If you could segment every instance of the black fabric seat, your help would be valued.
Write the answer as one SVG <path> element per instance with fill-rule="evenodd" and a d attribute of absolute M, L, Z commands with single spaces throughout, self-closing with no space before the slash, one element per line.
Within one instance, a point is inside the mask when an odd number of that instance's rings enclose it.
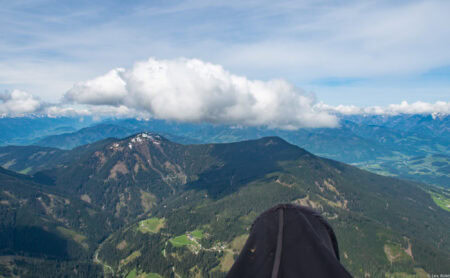
<path fill-rule="evenodd" d="M 261 214 L 254 222 L 248 239 L 238 258 L 227 275 L 228 278 L 249 277 L 266 278 L 280 278 L 311 277 L 315 278 L 326 277 L 352 277 L 340 263 L 338 246 L 335 234 L 327 221 L 316 212 L 308 208 L 290 204 L 282 204 L 274 207 Z"/>

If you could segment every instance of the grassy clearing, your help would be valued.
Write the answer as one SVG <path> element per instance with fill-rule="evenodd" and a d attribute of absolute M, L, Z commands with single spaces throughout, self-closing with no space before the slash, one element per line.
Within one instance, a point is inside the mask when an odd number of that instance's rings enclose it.
<path fill-rule="evenodd" d="M 126 258 L 120 261 L 120 265 L 125 265 L 129 263 L 135 259 L 141 256 L 141 252 L 138 250 L 139 251 L 135 251 L 132 253 Z"/>
<path fill-rule="evenodd" d="M 56 228 L 65 238 L 74 240 L 76 242 L 80 244 L 83 248 L 88 249 L 89 247 L 89 245 L 85 242 L 86 238 L 87 237 L 74 231 L 60 226 Z"/>
<path fill-rule="evenodd" d="M 186 234 L 178 236 L 169 240 L 171 244 L 175 247 L 181 247 L 189 245 L 195 245 L 199 246 L 198 242 L 195 241 L 201 240 L 204 236 L 203 230 L 199 229 L 195 230 Z"/>
<path fill-rule="evenodd" d="M 391 263 L 398 262 L 406 262 L 412 260 L 412 259 L 406 252 L 402 247 L 400 244 L 390 243 L 388 243 L 384 245 L 384 251 L 388 259 Z"/>
<path fill-rule="evenodd" d="M 447 198 L 446 196 L 433 192 L 429 192 L 433 200 L 436 204 L 437 205 L 443 209 L 450 212 L 450 198 Z"/>
<path fill-rule="evenodd" d="M 190 277 L 197 278 L 202 278 L 203 276 L 202 277 L 202 273 L 201 271 L 197 265 L 196 265 L 192 267 L 189 271 L 191 275 L 190 276 Z"/>
<path fill-rule="evenodd" d="M 147 274 L 144 275 L 147 275 L 143 277 L 147 278 L 162 278 L 162 276 L 156 273 L 151 273 Z"/>
<path fill-rule="evenodd" d="M 181 235 L 179 236 L 178 236 L 169 240 L 171 244 L 175 247 L 181 247 L 193 244 L 195 244 L 195 242 L 189 239 L 187 235 Z"/>
<path fill-rule="evenodd" d="M 18 173 L 23 174 L 28 174 L 32 169 L 32 167 L 28 167 L 20 171 L 18 171 Z"/>
<path fill-rule="evenodd" d="M 190 234 L 195 238 L 198 240 L 202 239 L 204 236 L 203 231 L 201 229 L 197 229 L 193 231 Z"/>
<path fill-rule="evenodd" d="M 143 207 L 145 212 L 148 212 L 153 207 L 156 202 L 156 197 L 150 193 L 140 190 L 141 196 L 140 195 L 141 201 L 141 206 Z"/>
<path fill-rule="evenodd" d="M 234 252 L 238 253 L 241 251 L 245 244 L 247 240 L 249 235 L 248 234 L 245 234 L 235 237 L 231 243 L 231 248 Z"/>
<path fill-rule="evenodd" d="M 126 277 L 127 278 L 135 278 L 137 276 L 136 269 L 134 269 L 128 273 Z"/>
<path fill-rule="evenodd" d="M 8 168 L 16 163 L 16 160 L 14 159 L 10 161 L 9 161 L 2 165 L 3 168 L 8 169 Z"/>
<path fill-rule="evenodd" d="M 134 269 L 128 273 L 126 277 L 127 278 L 162 278 L 162 276 L 157 273 L 143 273 L 137 274 L 139 273 L 135 270 L 137 269 Z"/>
<path fill-rule="evenodd" d="M 427 272 L 425 272 L 425 270 L 421 268 L 414 268 L 415 274 L 411 274 L 403 272 L 387 273 L 385 275 L 386 278 L 428 278 L 429 276 Z"/>
<path fill-rule="evenodd" d="M 259 214 L 258 215 L 255 211 L 251 211 L 249 214 L 241 216 L 239 219 L 240 220 L 246 224 L 250 225 L 251 224 L 252 224 L 255 219 L 256 219 Z"/>
<path fill-rule="evenodd" d="M 118 250 L 122 250 L 127 247 L 128 243 L 127 244 L 126 240 L 122 240 L 119 244 L 118 243 L 116 247 Z"/>
<path fill-rule="evenodd" d="M 165 219 L 163 218 L 154 218 L 147 219 L 139 222 L 138 227 L 139 231 L 143 233 L 157 233 L 159 232 L 161 228 L 165 227 Z"/>
<path fill-rule="evenodd" d="M 233 253 L 231 252 L 224 252 L 224 254 L 220 261 L 220 270 L 223 272 L 228 272 L 231 268 L 234 262 Z"/>

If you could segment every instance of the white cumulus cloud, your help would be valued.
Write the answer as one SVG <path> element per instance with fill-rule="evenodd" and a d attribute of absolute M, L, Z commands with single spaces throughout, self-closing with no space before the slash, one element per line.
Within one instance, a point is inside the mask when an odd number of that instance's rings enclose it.
<path fill-rule="evenodd" d="M 392 104 L 388 106 L 387 111 L 388 114 L 397 114 L 401 113 L 406 114 L 430 114 L 434 113 L 445 114 L 450 114 L 450 102 L 438 101 L 434 103 L 429 103 L 420 101 L 409 104 L 408 102 L 404 101 L 399 104 Z"/>
<path fill-rule="evenodd" d="M 325 104 L 321 102 L 316 104 L 315 108 L 322 111 L 326 111 L 330 113 L 334 113 L 346 115 L 357 115 L 361 114 L 382 115 L 413 114 L 439 114 L 450 115 L 450 102 L 438 101 L 434 103 L 430 103 L 419 101 L 410 104 L 406 101 L 403 101 L 399 104 L 391 104 L 385 107 L 377 106 L 362 107 L 358 107 L 353 105 L 343 105 L 333 106 Z"/>
<path fill-rule="evenodd" d="M 221 66 L 193 59 L 158 60 L 152 59 L 136 63 L 131 69 L 115 69 L 104 75 L 88 81 L 78 83 L 64 95 L 64 101 L 71 103 L 94 105 L 124 106 L 130 109 L 149 113 L 152 117 L 183 122 L 205 122 L 222 124 L 257 125 L 262 125 L 274 128 L 293 129 L 304 127 L 335 127 L 338 123 L 337 118 L 326 111 L 314 107 L 315 99 L 311 96 L 305 95 L 302 91 L 284 80 L 272 80 L 268 81 L 250 80 L 245 77 L 232 74 L 225 70 Z"/>
<path fill-rule="evenodd" d="M 106 118 L 110 117 L 117 118 L 129 118 L 150 119 L 149 113 L 137 111 L 135 109 L 131 109 L 123 105 L 118 106 L 102 105 L 74 105 L 56 104 L 54 105 L 49 105 L 43 110 L 44 114 L 50 117 L 58 117 L 62 116 L 69 117 L 76 117 L 91 116 L 95 118 Z"/>
<path fill-rule="evenodd" d="M 106 105 L 117 105 L 123 102 L 123 99 L 127 96 L 126 85 L 125 81 L 120 76 L 125 70 L 121 68 L 116 68 L 104 75 L 89 81 L 76 83 L 65 95 L 64 97 L 67 101 L 71 101 L 79 103 L 84 103 Z"/>
<path fill-rule="evenodd" d="M 11 91 L 13 92 L 8 92 L 0 93 L 0 114 L 5 115 L 10 115 L 14 116 L 27 114 L 32 113 L 38 111 L 41 107 L 41 102 L 30 94 L 24 91 L 16 90 Z"/>

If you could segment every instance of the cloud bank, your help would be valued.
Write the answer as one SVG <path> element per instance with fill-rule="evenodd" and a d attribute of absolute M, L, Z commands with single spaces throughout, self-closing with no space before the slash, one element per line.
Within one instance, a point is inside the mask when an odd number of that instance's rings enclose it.
<path fill-rule="evenodd" d="M 34 97 L 30 94 L 26 92 L 18 90 L 13 90 L 12 92 L 8 92 L 0 93 L 0 115 L 11 115 L 16 116 L 23 115 L 36 112 L 41 108 L 41 104 L 40 100 Z"/>
<path fill-rule="evenodd" d="M 325 127 L 337 127 L 339 115 L 387 115 L 410 114 L 450 114 L 450 102 L 440 101 L 434 103 L 420 102 L 409 103 L 405 101 L 383 107 L 379 106 L 361 107 L 350 105 L 331 106 L 322 102 L 317 103 L 312 95 L 305 94 L 302 90 L 283 80 L 276 79 L 267 81 L 251 80 L 245 77 L 232 74 L 219 65 L 208 63 L 195 59 L 156 60 L 152 58 L 137 63 L 129 69 L 117 68 L 93 79 L 77 83 L 65 94 L 61 102 L 52 104 L 45 102 L 24 91 L 16 90 L 10 92 L 0 93 L 0 116 L 21 116 L 29 114 L 47 115 L 52 117 L 63 116 L 75 117 L 90 116 L 98 118 L 108 117 L 149 119 L 154 118 L 181 122 L 222 124 L 246 126 L 265 126 L 271 128 L 289 129 Z"/>
<path fill-rule="evenodd" d="M 377 106 L 363 107 L 363 108 L 352 105 L 343 105 L 333 106 L 325 104 L 321 102 L 315 105 L 315 108 L 322 111 L 326 111 L 330 113 L 346 115 L 387 115 L 410 114 L 441 114 L 446 115 L 450 114 L 450 102 L 438 101 L 434 103 L 430 103 L 419 101 L 410 104 L 406 101 L 403 101 L 399 104 L 391 104 L 386 107 Z"/>
<path fill-rule="evenodd" d="M 112 70 L 104 75 L 88 81 L 78 83 L 64 95 L 64 102 L 71 103 L 93 105 L 106 105 L 118 107 L 123 106 L 129 109 L 147 112 L 154 118 L 186 122 L 206 122 L 216 124 L 234 124 L 254 126 L 267 126 L 271 128 L 294 129 L 305 127 L 334 127 L 338 125 L 337 117 L 315 107 L 315 99 L 284 80 L 272 80 L 266 81 L 250 80 L 245 77 L 232 74 L 225 70 L 221 66 L 193 59 L 157 60 L 152 58 L 146 61 L 136 63 L 131 69 L 120 68 Z"/>

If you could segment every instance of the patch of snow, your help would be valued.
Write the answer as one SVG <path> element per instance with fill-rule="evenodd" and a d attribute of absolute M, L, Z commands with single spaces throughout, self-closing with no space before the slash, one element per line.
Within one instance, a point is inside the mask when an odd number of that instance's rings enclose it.
<path fill-rule="evenodd" d="M 131 142 L 136 143 L 140 143 L 144 140 L 140 137 L 139 136 L 139 135 L 131 139 Z"/>
<path fill-rule="evenodd" d="M 118 143 L 114 143 L 110 148 L 110 149 L 114 150 L 118 149 L 120 145 Z"/>
<path fill-rule="evenodd" d="M 131 138 L 130 142 L 133 143 L 141 143 L 145 141 L 150 141 L 154 144 L 159 145 L 161 140 L 161 136 L 150 133 L 145 132 L 143 133 L 137 134 L 135 137 Z"/>

